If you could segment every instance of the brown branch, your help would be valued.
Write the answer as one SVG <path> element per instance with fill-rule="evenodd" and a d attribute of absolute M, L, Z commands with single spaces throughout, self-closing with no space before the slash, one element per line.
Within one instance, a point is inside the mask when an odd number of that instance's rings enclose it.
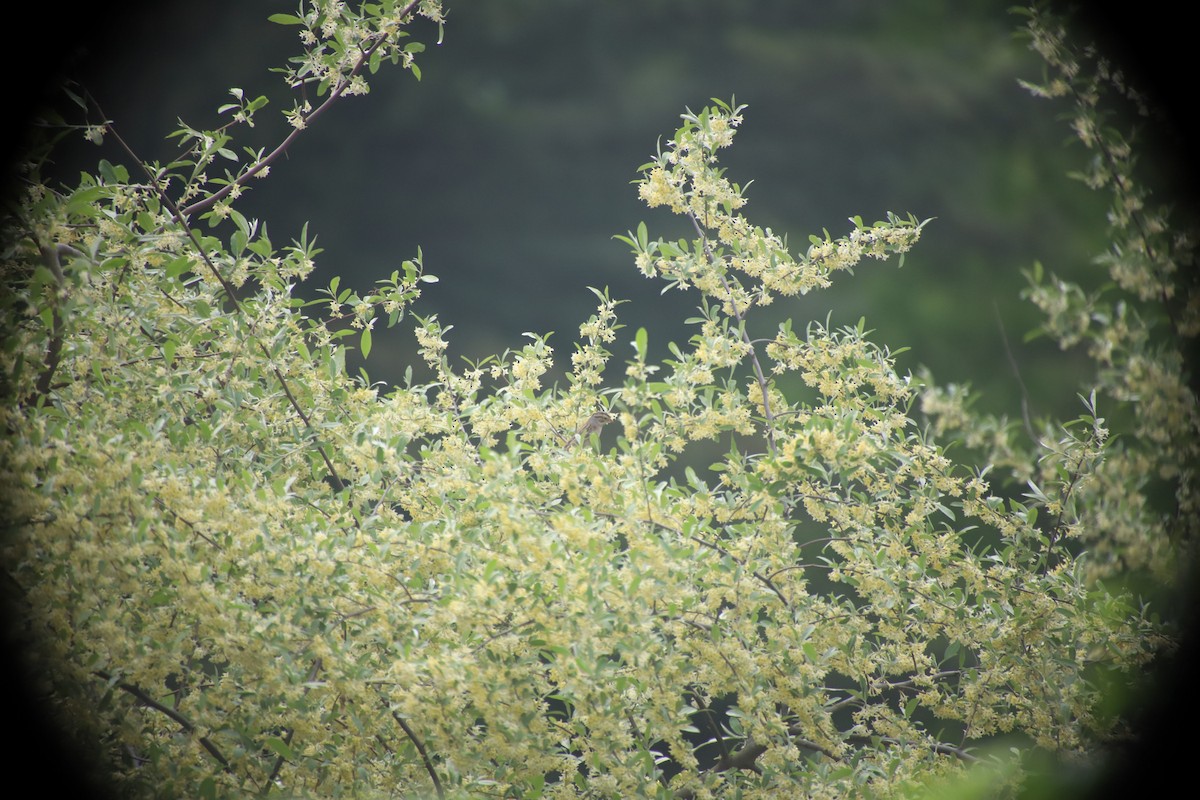
<path fill-rule="evenodd" d="M 940 754 L 953 755 L 961 760 L 973 763 L 979 761 L 979 758 L 962 748 L 939 742 L 936 742 L 930 745 L 931 749 L 936 753 Z"/>
<path fill-rule="evenodd" d="M 917 688 L 917 676 L 903 680 L 871 684 L 873 688 L 877 687 L 875 694 L 879 692 Z M 825 710 L 832 712 L 851 706 L 866 707 L 866 700 L 862 698 L 852 695 L 825 706 Z M 953 678 L 961 675 L 961 670 L 942 670 L 932 674 L 919 676 L 933 681 L 939 681 L 944 679 Z M 828 692 L 849 690 L 827 688 Z"/>
<path fill-rule="evenodd" d="M 277 378 L 289 402 L 304 423 L 308 430 L 315 433 L 311 422 L 292 393 L 289 385 L 277 367 L 272 367 L 273 372 Z M 346 486 L 345 482 L 340 477 L 324 447 L 319 442 L 314 445 L 328 471 L 336 491 L 342 491 Z M 260 340 L 257 344 L 264 355 L 269 360 L 269 352 Z"/>
<path fill-rule="evenodd" d="M 747 566 L 746 561 L 734 555 L 724 548 L 716 544 L 689 534 L 688 538 L 700 545 L 709 548 L 734 561 L 743 567 Z M 775 594 L 781 601 L 785 608 L 790 608 L 790 604 L 781 591 L 768 576 L 764 576 L 758 570 L 751 570 L 751 575 Z M 657 523 L 653 523 L 661 527 L 667 527 Z M 682 531 L 673 531 L 682 535 Z"/>
<path fill-rule="evenodd" d="M 105 127 L 130 157 L 141 166 L 158 198 L 170 211 L 178 224 L 182 228 L 198 254 L 219 283 L 235 310 L 241 314 L 244 310 L 236 295 L 236 289 L 222 274 L 198 240 L 194 231 L 189 227 L 185 218 L 185 214 L 166 193 L 159 183 L 157 178 L 139 158 L 117 132 L 112 124 L 108 123 Z M 296 399 L 281 371 L 276 367 L 272 367 L 272 371 L 278 380 L 289 402 L 300 417 L 309 431 L 315 433 L 311 422 Z M 324 447 L 319 442 L 315 446 L 327 469 L 336 491 L 341 491 L 347 485 L 340 477 Z M 255 340 L 265 359 L 270 360 L 270 352 L 261 341 Z M 102 109 L 96 104 L 102 115 Z"/>
<path fill-rule="evenodd" d="M 292 143 L 308 125 L 322 114 L 335 102 L 341 98 L 353 79 L 359 74 L 377 50 L 391 37 L 382 32 L 372 46 L 363 52 L 356 63 L 338 85 L 333 88 L 326 100 L 301 120 L 301 125 L 293 130 L 272 151 L 250 167 L 247 171 L 215 193 L 182 209 L 184 217 L 189 218 L 195 214 L 207 210 L 230 194 L 234 189 L 242 186 L 250 179 L 268 167 L 285 152 Z M 397 19 L 402 20 L 410 15 L 419 4 L 419 0 L 412 1 L 398 13 Z"/>
<path fill-rule="evenodd" d="M 155 700 L 141 688 L 132 684 L 118 681 L 115 685 L 123 691 L 133 696 L 139 703 L 162 713 L 175 722 L 189 734 L 196 732 L 196 726 L 187 717 Z M 220 763 L 226 772 L 233 773 L 232 767 L 229 762 L 214 744 L 206 737 L 202 736 L 197 738 L 202 747 Z M 105 681 L 112 682 L 115 676 L 103 671 L 96 671 L 92 673 Z"/>
<path fill-rule="evenodd" d="M 444 798 L 445 793 L 432 761 L 422 741 L 402 717 L 397 712 L 393 711 L 392 716 L 415 746 L 432 781 L 439 799 Z"/>
<path fill-rule="evenodd" d="M 63 342 L 63 322 L 60 309 L 60 305 L 65 287 L 64 274 L 61 267 L 60 256 L 64 254 L 79 254 L 76 250 L 66 245 L 46 246 L 39 243 L 38 250 L 43 262 L 55 279 L 56 283 L 55 295 L 52 299 L 52 316 L 49 342 L 46 349 L 45 366 L 38 378 L 35 387 L 36 397 L 48 397 L 52 386 L 52 380 L 60 361 Z"/>
<path fill-rule="evenodd" d="M 243 309 L 236 295 L 236 289 L 221 273 L 198 240 L 194 231 L 188 226 L 184 215 L 177 205 L 169 196 L 160 184 L 158 178 L 136 154 L 120 135 L 112 123 L 107 122 L 104 129 L 113 137 L 130 158 L 138 164 L 148 179 L 150 187 L 162 203 L 166 206 L 189 239 L 197 252 L 226 294 L 235 310 L 241 313 Z M 91 101 L 102 116 L 106 116 L 95 99 L 91 97 Z"/>
<path fill-rule="evenodd" d="M 279 755 L 274 765 L 272 770 L 264 783 L 264 788 L 269 789 L 273 784 L 286 760 L 283 755 Z M 310 684 L 314 681 L 322 666 L 322 658 L 316 657 L 310 669 L 306 679 L 306 684 Z M 290 747 L 294 732 L 294 728 L 288 728 L 282 740 Z M 304 694 L 308 693 L 310 687 L 306 686 Z"/>
<path fill-rule="evenodd" d="M 768 749 L 766 745 L 760 744 L 754 741 L 753 737 L 747 737 L 741 747 L 719 760 L 711 769 L 716 772 L 723 772 L 736 769 L 744 769 L 760 773 L 760 769 L 755 762 Z"/>
<path fill-rule="evenodd" d="M 762 397 L 768 448 L 772 456 L 776 455 L 774 424 L 775 417 L 771 410 L 769 396 L 769 387 L 757 355 L 757 351 L 746 329 L 744 317 L 734 301 L 732 289 L 726 277 L 722 273 L 721 278 L 722 284 L 729 296 L 730 306 L 739 325 L 742 340 L 749 347 L 752 366 Z M 702 242 L 706 259 L 711 263 L 713 257 L 710 243 L 694 212 L 689 211 L 687 214 Z"/>
<path fill-rule="evenodd" d="M 39 397 L 47 397 L 52 389 L 56 388 L 53 379 L 61 360 L 63 341 L 63 321 L 60 309 L 66 285 L 61 259 L 63 256 L 85 257 L 83 253 L 71 246 L 60 243 L 52 245 L 43 244 L 31 226 L 23 222 L 20 210 L 14 207 L 10 211 L 22 227 L 26 228 L 26 235 L 33 243 L 43 264 L 55 279 L 55 295 L 50 299 L 52 315 L 44 367 L 35 383 L 34 393 L 23 401 L 23 405 L 34 405 Z"/>
<path fill-rule="evenodd" d="M 662 522 L 651 520 L 647 520 L 651 526 L 673 533 L 681 537 L 686 538 L 702 546 L 710 549 L 732 560 L 743 567 L 747 566 L 746 560 L 738 557 L 716 543 L 710 542 L 694 535 L 685 534 L 680 530 Z M 790 604 L 786 597 L 769 577 L 756 570 L 751 570 L 750 574 L 778 597 L 786 608 L 791 608 Z M 596 511 L 596 516 L 603 516 L 612 519 L 624 519 L 616 514 L 609 512 Z"/>
<path fill-rule="evenodd" d="M 754 741 L 753 736 L 748 736 L 740 748 L 724 756 L 705 772 L 710 771 L 719 773 L 737 769 L 751 771 L 761 774 L 761 769 L 757 765 L 756 760 L 768 750 L 767 746 Z M 790 742 L 798 747 L 820 753 L 835 761 L 842 760 L 829 750 L 816 742 L 795 735 L 795 728 L 790 728 L 788 733 L 791 737 Z M 681 800 L 692 800 L 695 796 L 694 790 L 684 789 L 675 795 Z"/>
<path fill-rule="evenodd" d="M 169 506 L 159 497 L 156 496 L 151 498 L 155 504 L 164 511 L 172 515 L 175 520 L 181 522 L 191 530 L 194 534 L 202 539 L 216 549 L 220 549 L 219 544 L 212 538 L 199 529 L 198 525 L 189 520 Z"/>
<path fill-rule="evenodd" d="M 714 772 L 723 772 L 735 769 L 741 769 L 760 773 L 761 769 L 757 765 L 756 760 L 767 751 L 768 746 L 755 742 L 752 736 L 747 737 L 739 749 L 722 758 L 710 769 Z M 979 761 L 978 757 L 963 748 L 941 742 L 932 742 L 927 745 L 934 753 L 942 755 L 951 755 L 965 762 L 974 763 Z M 790 742 L 798 747 L 819 753 L 835 761 L 843 760 L 824 746 L 799 736 L 795 727 L 791 727 L 788 731 Z M 675 795 L 682 800 L 692 800 L 695 796 L 694 790 L 684 789 Z M 879 742 L 892 745 L 903 744 L 900 740 L 890 737 L 882 737 Z M 864 737 L 851 737 L 850 741 L 860 741 L 873 744 L 875 740 Z"/>
<path fill-rule="evenodd" d="M 377 50 L 390 39 L 388 34 L 380 33 L 378 39 L 367 49 L 363 51 L 355 64 L 320 106 L 302 119 L 304 125 L 293 130 L 273 151 L 250 167 L 247 171 L 215 193 L 182 209 L 167 195 L 157 178 L 136 155 L 111 124 L 106 122 L 105 127 L 130 157 L 140 165 L 147 176 L 153 190 L 188 236 L 196 250 L 223 289 L 230 302 L 237 311 L 243 311 L 234 288 L 221 273 L 201 246 L 188 224 L 188 219 L 197 213 L 208 209 L 227 196 L 237 187 L 244 185 L 246 181 L 266 168 L 284 152 L 307 124 L 317 118 L 339 99 Z M 313 432 L 313 427 L 278 367 L 272 367 L 273 371 L 291 405 L 309 430 Z M 346 486 L 334 466 L 326 450 L 319 442 L 315 447 L 327 469 L 336 492 L 343 490 Z M 419 0 L 412 0 L 396 14 L 399 21 L 411 15 L 419 4 Z M 260 340 L 258 346 L 264 357 L 270 360 L 270 353 Z M 92 101 L 103 119 L 108 119 L 93 97 Z M 46 375 L 44 382 L 48 384 L 50 376 Z"/>

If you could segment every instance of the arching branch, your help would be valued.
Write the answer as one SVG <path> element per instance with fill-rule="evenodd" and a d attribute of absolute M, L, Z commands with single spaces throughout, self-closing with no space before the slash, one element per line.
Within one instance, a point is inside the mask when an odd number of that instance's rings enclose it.
<path fill-rule="evenodd" d="M 235 180 L 231 182 L 218 191 L 181 209 L 182 215 L 185 219 L 189 219 L 194 215 L 207 210 L 268 167 L 284 153 L 306 127 L 343 96 L 353 80 L 370 61 L 375 52 L 390 38 L 387 34 L 381 33 L 374 43 L 362 53 L 352 68 L 332 90 L 326 100 L 301 119 L 303 124 L 294 129 L 268 154 L 254 164 Z M 409 16 L 419 4 L 419 0 L 412 0 L 396 15 L 399 20 Z"/>

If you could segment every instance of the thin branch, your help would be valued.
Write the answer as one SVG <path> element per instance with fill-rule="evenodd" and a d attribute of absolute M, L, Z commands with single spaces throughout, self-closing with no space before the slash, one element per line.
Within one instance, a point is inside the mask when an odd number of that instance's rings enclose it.
<path fill-rule="evenodd" d="M 315 433 L 312 423 L 301 407 L 293 394 L 287 381 L 277 367 L 272 367 L 273 372 L 278 380 L 288 400 L 309 431 Z M 342 491 L 346 486 L 345 482 L 340 477 L 324 447 L 318 442 L 315 447 L 326 467 L 330 477 L 333 482 L 335 491 Z M 261 341 L 257 341 L 259 348 L 265 357 L 269 360 L 270 356 L 269 352 Z"/>
<path fill-rule="evenodd" d="M 219 544 L 212 538 L 199 529 L 197 525 L 180 514 L 165 503 L 160 497 L 154 496 L 152 499 L 155 504 L 164 511 L 171 514 L 174 519 L 182 523 L 186 526 L 197 536 L 205 541 L 214 548 L 220 549 Z"/>
<path fill-rule="evenodd" d="M 1095 142 L 1109 168 L 1113 178 L 1114 193 L 1118 201 L 1114 206 L 1130 209 L 1129 216 L 1131 221 L 1149 262 L 1154 265 L 1160 261 L 1142 215 L 1136 208 L 1141 207 L 1141 203 L 1132 202 L 1136 199 L 1131 196 L 1133 191 L 1128 184 L 1132 179 L 1132 175 L 1121 168 L 1117 157 L 1109 145 L 1109 136 L 1102 135 L 1096 137 Z M 1167 316 L 1169 325 L 1176 336 L 1182 338 L 1180 325 L 1170 301 L 1168 277 L 1158 266 L 1151 266 L 1154 276 L 1160 283 L 1159 300 Z M 1069 83 L 1072 94 L 1079 106 L 1086 108 L 1086 104 L 1073 83 Z"/>
<path fill-rule="evenodd" d="M 197 252 L 219 283 L 237 313 L 243 313 L 244 309 L 237 297 L 235 287 L 225 278 L 199 242 L 194 231 L 189 227 L 185 218 L 185 212 L 179 208 L 160 185 L 157 178 L 133 151 L 118 133 L 112 124 L 108 123 L 105 127 L 131 158 L 140 165 L 159 199 L 171 212 L 177 223 L 181 226 Z M 315 433 L 312 423 L 296 399 L 288 383 L 279 369 L 273 366 L 272 370 L 292 407 L 300 417 L 309 431 Z M 334 466 L 326 450 L 320 443 L 316 443 L 315 447 L 327 469 L 336 491 L 342 491 L 346 486 Z M 256 339 L 256 343 L 265 360 L 270 361 L 270 352 L 262 342 Z M 103 117 L 105 115 L 93 98 L 92 100 Z"/>
<path fill-rule="evenodd" d="M 35 395 L 25 401 L 27 405 L 36 402 L 36 397 L 47 397 L 54 387 L 53 378 L 60 363 L 63 343 L 63 321 L 60 309 L 66 285 L 61 258 L 66 257 L 85 257 L 83 253 L 73 247 L 61 243 L 51 246 L 43 244 L 31 226 L 24 222 L 20 211 L 14 207 L 11 210 L 21 227 L 26 228 L 26 234 L 36 247 L 42 262 L 51 273 L 55 280 L 55 295 L 52 299 L 50 337 L 46 350 L 45 365 L 35 384 Z"/>
<path fill-rule="evenodd" d="M 953 755 L 961 760 L 973 763 L 979 761 L 979 758 L 962 748 L 944 743 L 940 742 L 932 742 L 927 745 L 929 749 L 936 753 L 946 755 Z M 901 740 L 891 737 L 881 737 L 878 742 L 887 744 L 898 745 L 905 744 Z M 861 737 L 867 742 L 874 744 L 874 740 L 866 739 L 866 737 Z"/>
<path fill-rule="evenodd" d="M 729 297 L 730 306 L 738 323 L 742 341 L 749 347 L 752 366 L 762 396 L 768 449 L 773 456 L 777 454 L 774 430 L 774 417 L 770 405 L 768 384 L 757 356 L 756 348 L 746 329 L 745 320 L 734 300 L 732 288 L 723 273 L 720 280 Z M 711 263 L 713 257 L 708 238 L 694 212 L 690 211 L 687 214 L 703 244 L 705 256 Z"/>
<path fill-rule="evenodd" d="M 777 454 L 774 429 L 775 417 L 772 412 L 769 395 L 769 386 L 757 355 L 757 351 L 752 342 L 746 329 L 745 320 L 733 300 L 733 292 L 723 274 L 721 278 L 723 285 L 730 296 L 730 304 L 739 323 L 739 328 L 743 342 L 749 347 L 752 366 L 762 396 L 768 448 L 773 457 Z"/>
<path fill-rule="evenodd" d="M 633 443 L 630 443 L 638 465 L 640 482 L 644 498 L 647 515 L 647 520 L 653 527 L 654 523 L 653 514 L 648 482 L 649 481 L 641 455 L 641 448 Z"/>
<path fill-rule="evenodd" d="M 273 784 L 286 760 L 283 755 L 279 755 L 267 779 L 264 783 L 264 791 L 269 790 Z M 306 684 L 310 684 L 314 681 L 322 666 L 322 659 L 318 656 L 311 666 L 306 679 Z M 282 740 L 290 747 L 294 733 L 294 728 L 288 728 Z M 309 687 L 305 686 L 304 694 L 308 693 Z"/>
<path fill-rule="evenodd" d="M 940 754 L 953 755 L 961 760 L 973 763 L 980 761 L 978 757 L 963 749 L 958 747 L 943 743 L 933 743 L 930 746 L 933 751 Z"/>
<path fill-rule="evenodd" d="M 116 682 L 116 686 L 132 696 L 141 704 L 160 712 L 175 722 L 189 734 L 195 733 L 197 727 L 189 719 L 175 710 L 160 703 L 151 697 L 143 690 L 135 685 L 123 682 Z M 202 747 L 220 763 L 226 772 L 232 773 L 232 768 L 229 762 L 215 745 L 206 737 L 200 736 L 198 740 Z M 101 679 L 110 682 L 114 680 L 114 676 L 104 671 L 96 671 L 92 673 Z"/>
<path fill-rule="evenodd" d="M 756 759 L 767 751 L 767 746 L 755 742 L 752 737 L 748 737 L 740 748 L 719 760 L 712 768 L 714 772 L 723 772 L 735 769 L 745 769 L 761 774 L 761 769 L 757 767 Z"/>
<path fill-rule="evenodd" d="M 743 567 L 747 566 L 747 562 L 743 559 L 737 557 L 721 546 L 693 535 L 689 535 L 686 537 L 702 546 L 707 547 L 734 561 Z M 775 594 L 781 601 L 785 608 L 790 608 L 790 604 L 781 591 L 768 576 L 764 576 L 758 570 L 751 570 L 751 575 Z M 674 532 L 684 535 L 679 531 Z M 658 523 L 654 524 L 665 527 Z"/>
<path fill-rule="evenodd" d="M 680 530 L 662 522 L 651 520 L 647 520 L 652 526 L 678 535 L 729 558 L 743 567 L 747 566 L 747 561 L 734 555 L 726 549 L 717 544 L 703 539 L 697 536 L 685 534 Z M 776 585 L 768 577 L 763 575 L 758 570 L 751 570 L 750 574 L 778 597 L 786 608 L 791 608 L 790 604 L 786 597 Z M 603 516 L 613 519 L 620 518 L 615 513 L 603 512 L 596 511 L 597 516 Z"/>
<path fill-rule="evenodd" d="M 883 686 L 884 690 L 889 690 L 905 688 L 916 688 L 916 675 L 914 677 L 898 681 L 886 682 Z M 927 676 L 921 676 L 932 680 L 939 680 L 959 676 L 962 670 L 952 669 L 954 670 L 942 670 Z"/>
<path fill-rule="evenodd" d="M 754 741 L 753 737 L 748 737 L 740 748 L 717 762 L 711 769 L 715 772 L 721 772 L 738 769 L 761 772 L 756 762 L 758 758 L 767 751 L 768 747 Z M 825 747 L 814 741 L 798 736 L 798 730 L 794 726 L 788 728 L 789 741 L 798 747 L 819 753 L 834 761 L 843 760 Z M 979 758 L 963 748 L 941 742 L 932 742 L 927 745 L 934 753 L 954 756 L 964 761 L 972 763 L 979 761 Z M 898 746 L 902 741 L 889 737 L 883 737 L 877 741 Z M 694 797 L 694 793 L 689 790 L 685 790 L 677 795 L 682 799 Z M 866 737 L 852 737 L 853 740 Z"/>
<path fill-rule="evenodd" d="M 197 252 L 226 294 L 235 310 L 241 313 L 243 309 L 237 297 L 236 289 L 221 273 L 199 242 L 195 234 L 187 224 L 184 214 L 166 192 L 159 182 L 158 178 L 137 155 L 119 133 L 110 121 L 104 126 L 107 133 L 112 136 L 130 158 L 138 164 L 147 177 L 151 188 L 162 203 L 166 206 L 192 243 Z M 101 116 L 107 118 L 94 98 L 90 100 L 95 105 Z"/>
<path fill-rule="evenodd" d="M 917 688 L 916 677 L 898 681 L 877 683 L 872 684 L 873 694 L 877 695 L 880 692 L 913 688 Z M 833 712 L 851 706 L 866 706 L 866 701 L 862 698 L 851 695 L 824 707 L 826 711 Z M 961 670 L 942 670 L 930 675 L 921 676 L 932 681 L 939 681 L 961 675 Z M 849 691 L 848 690 L 830 687 L 826 687 L 826 691 L 831 692 Z"/>
<path fill-rule="evenodd" d="M 823 746 L 811 740 L 798 736 L 798 728 L 792 726 L 788 728 L 788 733 L 791 738 L 791 742 L 799 747 L 819 753 L 832 760 L 837 761 L 841 760 L 837 755 Z"/>
<path fill-rule="evenodd" d="M 1021 408 L 1023 423 L 1027 434 L 1034 444 L 1041 444 L 1035 432 L 1031 421 L 1029 409 L 1029 394 L 1026 386 L 1023 381 L 1018 364 L 1010 347 L 1008 338 L 998 304 L 993 299 L 993 307 L 1000 332 L 1001 339 L 1007 360 L 1020 389 L 1021 397 Z"/>
<path fill-rule="evenodd" d="M 391 37 L 385 33 L 380 33 L 378 38 L 370 48 L 364 51 L 350 71 L 337 86 L 333 88 L 324 102 L 302 119 L 302 124 L 291 131 L 277 147 L 250 167 L 247 171 L 215 193 L 182 209 L 183 216 L 188 219 L 197 213 L 207 210 L 230 194 L 235 188 L 243 186 L 247 181 L 265 169 L 281 156 L 308 125 L 322 114 L 335 102 L 340 99 L 355 77 L 359 74 L 375 52 Z M 397 19 L 402 20 L 411 14 L 418 5 L 420 0 L 413 0 L 397 14 Z"/>
<path fill-rule="evenodd" d="M 477 654 L 485 647 L 492 642 L 502 637 L 510 634 L 514 634 L 525 628 L 536 625 L 535 621 L 529 620 L 513 626 L 508 626 L 496 631 L 478 644 L 472 649 L 472 653 Z"/>
<path fill-rule="evenodd" d="M 74 254 L 79 252 L 65 245 L 58 245 L 52 248 L 38 243 L 38 249 L 43 262 L 55 278 L 56 284 L 55 295 L 52 299 L 52 312 L 50 338 L 46 351 L 45 366 L 38 378 L 35 387 L 37 396 L 48 397 L 52 384 L 52 380 L 60 361 L 63 342 L 63 323 L 60 307 L 65 286 L 64 274 L 61 267 L 60 255 L 67 253 Z"/>
<path fill-rule="evenodd" d="M 720 723 L 710 704 L 705 704 L 701 698 L 694 694 L 695 702 L 701 712 L 705 714 L 708 719 L 714 734 L 714 739 L 720 750 L 722 760 L 729 758 L 731 754 L 726 739 L 722 734 Z"/>
<path fill-rule="evenodd" d="M 767 751 L 768 747 L 757 742 L 751 736 L 746 738 L 738 749 L 725 755 L 709 769 L 713 772 L 724 772 L 737 769 L 752 771 L 761 774 L 761 769 L 757 765 L 756 760 Z M 842 760 L 835 754 L 820 744 L 796 735 L 796 728 L 788 728 L 789 741 L 798 747 L 822 754 L 834 761 Z M 676 795 L 681 800 L 692 800 L 696 795 L 691 789 L 684 789 Z"/>
<path fill-rule="evenodd" d="M 415 746 L 432 781 L 439 799 L 444 798 L 445 793 L 432 761 L 423 743 L 401 715 L 393 711 L 392 716 Z"/>

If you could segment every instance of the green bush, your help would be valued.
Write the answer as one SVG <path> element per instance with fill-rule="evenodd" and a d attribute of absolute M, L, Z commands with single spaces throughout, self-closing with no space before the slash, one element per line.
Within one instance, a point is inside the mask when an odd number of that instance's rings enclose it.
<path fill-rule="evenodd" d="M 295 131 L 274 151 L 235 150 L 236 135 L 266 103 L 236 92 L 219 130 L 179 129 L 181 157 L 169 163 L 103 163 L 69 189 L 46 184 L 34 157 L 18 210 L 6 216 L 3 481 L 13 525 L 2 547 L 6 574 L 18 591 L 26 651 L 54 708 L 127 796 L 720 797 L 913 795 L 974 770 L 983 795 L 1017 791 L 1040 755 L 1092 758 L 1120 727 L 1110 699 L 1174 639 L 1171 626 L 1139 599 L 1138 586 L 1169 584 L 1195 539 L 1196 405 L 1179 344 L 1198 333 L 1196 295 L 1181 289 L 1173 270 L 1191 256 L 1191 240 L 1150 205 L 1132 170 L 1134 148 L 1101 118 L 1105 92 L 1126 88 L 1110 66 L 1070 48 L 1060 22 L 1030 8 L 1025 32 L 1051 71 L 1037 92 L 1073 100 L 1073 128 L 1095 155 L 1083 178 L 1114 195 L 1106 279 L 1082 288 L 1032 268 L 1028 296 L 1046 315 L 1041 334 L 1086 350 L 1097 366 L 1079 418 L 1065 423 L 977 415 L 964 389 L 896 372 L 892 354 L 864 327 L 809 323 L 758 330 L 755 310 L 782 298 L 821 289 L 866 259 L 901 258 L 925 234 L 926 222 L 898 214 L 796 247 L 741 215 L 745 198 L 716 160 L 741 126 L 743 107 L 715 100 L 683 122 L 641 174 L 639 196 L 688 220 L 693 238 L 656 240 L 643 223 L 622 237 L 642 274 L 699 296 L 695 336 L 653 364 L 644 330 L 623 341 L 614 298 L 596 288 L 597 312 L 580 326 L 565 386 L 544 386 L 557 354 L 545 338 L 456 370 L 445 356 L 447 325 L 418 313 L 425 274 L 419 251 L 365 296 L 332 282 L 314 302 L 296 293 L 319 252 L 308 237 L 281 247 L 236 209 L 238 194 L 336 99 L 365 91 L 367 76 L 387 60 L 419 73 L 404 29 L 417 13 L 441 21 L 439 2 L 310 5 L 274 21 L 299 28 L 306 49 L 283 73 L 322 100 L 286 111 Z M 344 368 L 348 347 L 369 355 L 378 320 L 413 323 L 422 356 L 436 379 L 383 390 Z M 695 442 L 719 442 L 716 464 L 694 464 Z M 618 386 L 611 385 L 616 345 L 633 347 Z M 91 139 L 120 135 L 104 121 L 82 128 Z M 103 113 L 77 94 L 89 119 Z"/>

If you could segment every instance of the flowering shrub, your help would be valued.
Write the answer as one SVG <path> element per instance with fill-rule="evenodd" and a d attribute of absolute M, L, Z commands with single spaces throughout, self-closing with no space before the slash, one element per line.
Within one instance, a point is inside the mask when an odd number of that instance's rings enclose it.
<path fill-rule="evenodd" d="M 81 741 L 108 753 L 112 779 L 130 796 L 676 797 L 834 797 L 897 794 L 997 757 L 984 746 L 998 737 L 1056 753 L 1091 753 L 1111 730 L 1101 693 L 1150 660 L 1170 633 L 1108 577 L 1143 568 L 1163 577 L 1193 539 L 1196 408 L 1171 337 L 1196 334 L 1194 296 L 1179 304 L 1169 273 L 1190 243 L 1148 212 L 1109 131 L 1087 123 L 1091 91 L 1049 23 L 1031 16 L 1033 43 L 1064 76 L 1042 91 L 1078 97 L 1085 140 L 1104 152 L 1089 180 L 1115 189 L 1114 287 L 1098 295 L 1033 272 L 1030 293 L 1063 346 L 1086 341 L 1100 368 L 1083 417 L 1020 442 L 1022 427 L 972 413 L 962 392 L 896 373 L 892 354 L 859 326 L 784 323 L 770 336 L 756 329 L 755 310 L 779 298 L 817 290 L 865 259 L 903 258 L 926 224 L 901 215 L 812 238 L 800 251 L 740 214 L 746 197 L 717 164 L 742 122 L 743 107 L 714 100 L 683 123 L 642 173 L 638 195 L 689 220 L 694 238 L 655 240 L 644 223 L 623 237 L 643 275 L 699 294 L 698 332 L 661 364 L 649 361 L 646 332 L 636 331 L 620 385 L 610 385 L 620 302 L 596 289 L 597 312 L 581 325 L 565 388 L 542 385 L 557 356 L 544 337 L 461 370 L 449 365 L 442 322 L 414 315 L 426 275 L 419 252 L 365 296 L 331 283 L 317 302 L 295 296 L 318 251 L 306 237 L 282 248 L 235 208 L 238 194 L 283 149 L 240 157 L 228 145 L 263 103 L 236 95 L 227 127 L 179 131 L 186 153 L 170 165 L 106 163 L 67 191 L 32 180 L 7 232 L 5 309 L 21 316 L 5 341 L 4 486 L 16 528 L 4 544 L 4 568 L 20 590 L 26 637 L 57 713 L 74 721 Z M 336 98 L 366 90 L 365 75 L 386 59 L 416 70 L 404 28 L 416 12 L 440 21 L 438 2 L 363 5 L 319 1 L 275 21 L 300 27 L 305 53 L 285 75 L 327 99 L 288 111 L 296 136 Z M 434 381 L 382 391 L 345 371 L 346 347 L 368 354 L 377 320 L 411 320 Z M 1115 443 L 1098 408 L 1102 398 L 1129 407 L 1130 438 Z M 691 442 L 717 439 L 729 450 L 706 471 L 681 460 Z M 1167 511 L 1146 500 L 1152 480 L 1176 491 Z M 979 460 L 954 461 L 945 443 L 957 436 Z M 600 408 L 614 421 L 598 433 L 579 424 Z M 779 388 L 794 374 L 813 394 L 802 400 Z M 87 135 L 120 136 L 104 122 Z"/>

